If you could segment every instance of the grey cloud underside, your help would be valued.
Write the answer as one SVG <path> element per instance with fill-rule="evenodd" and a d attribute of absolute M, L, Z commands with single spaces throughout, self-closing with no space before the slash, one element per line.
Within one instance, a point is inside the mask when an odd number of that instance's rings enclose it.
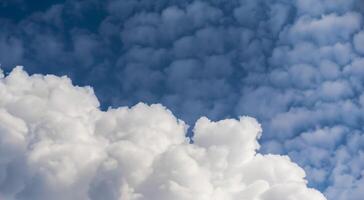
<path fill-rule="evenodd" d="M 0 33 L 0 58 L 3 68 L 8 69 L 19 63 L 32 72 L 67 74 L 78 84 L 88 84 L 94 86 L 103 106 L 132 105 L 140 101 L 152 103 L 160 102 L 190 124 L 203 114 L 214 120 L 230 116 L 249 115 L 257 118 L 263 125 L 262 152 L 286 153 L 306 170 L 310 184 L 323 191 L 330 200 L 358 200 L 362 196 L 364 184 L 362 176 L 364 166 L 362 153 L 364 137 L 362 128 L 364 96 L 362 96 L 364 75 L 364 36 L 362 15 L 364 6 L 361 0 L 276 0 L 268 1 L 246 0 L 238 1 L 232 0 L 194 1 L 178 0 L 170 1 L 126 0 L 101 2 L 93 0 L 86 2 L 68 2 L 53 6 L 43 12 L 35 13 L 16 22 L 4 18 L 0 20 L 3 29 Z M 88 23 L 91 16 L 97 16 L 91 18 L 95 23 Z"/>

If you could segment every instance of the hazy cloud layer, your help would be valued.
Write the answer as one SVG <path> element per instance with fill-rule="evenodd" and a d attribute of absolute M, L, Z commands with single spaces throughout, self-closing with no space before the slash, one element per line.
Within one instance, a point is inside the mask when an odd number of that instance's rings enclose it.
<path fill-rule="evenodd" d="M 20 68 L 16 68 L 7 76 L 0 75 L 0 150 L 0 199 L 35 199 L 39 200 L 46 199 L 62 200 L 66 199 L 117 200 L 212 200 L 236 200 L 240 199 L 263 200 L 325 200 L 324 196 L 316 190 L 307 188 L 304 171 L 286 156 L 257 154 L 258 145 L 257 140 L 261 134 L 261 127 L 254 118 L 240 116 L 239 120 L 229 119 L 213 122 L 205 117 L 199 118 L 194 128 L 194 143 L 190 144 L 185 136 L 188 127 L 183 121 L 179 120 L 167 109 L 160 104 L 148 105 L 141 103 L 130 108 L 124 107 L 109 110 L 105 112 L 98 110 L 99 103 L 91 87 L 75 87 L 67 77 L 34 75 L 30 76 Z"/>
<path fill-rule="evenodd" d="M 135 104 L 140 101 L 151 103 L 161 103 L 171 109 L 178 117 L 192 125 L 203 114 L 214 120 L 245 115 L 256 117 L 262 124 L 265 133 L 262 137 L 262 152 L 286 154 L 306 169 L 310 185 L 323 191 L 330 200 L 358 200 L 362 198 L 364 183 L 362 176 L 364 167 L 363 156 L 363 118 L 364 44 L 363 15 L 364 3 L 359 0 L 212 0 L 208 1 L 178 0 L 168 1 L 140 0 L 117 0 L 67 1 L 45 7 L 33 8 L 22 1 L 0 3 L 3 9 L 16 4 L 22 5 L 22 17 L 4 16 L 0 19 L 2 30 L 0 34 L 0 63 L 7 72 L 17 64 L 24 65 L 29 72 L 51 73 L 61 75 L 67 74 L 79 85 L 93 85 L 103 107 Z"/>

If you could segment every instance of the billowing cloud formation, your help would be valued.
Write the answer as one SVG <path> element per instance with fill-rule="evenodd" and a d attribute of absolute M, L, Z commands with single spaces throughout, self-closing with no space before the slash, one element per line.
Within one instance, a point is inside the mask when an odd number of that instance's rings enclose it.
<path fill-rule="evenodd" d="M 49 73 L 70 76 L 78 85 L 93 85 L 103 108 L 110 106 L 133 105 L 138 102 L 161 103 L 171 109 L 177 116 L 190 124 L 205 115 L 214 120 L 245 115 L 253 116 L 260 121 L 265 132 L 261 139 L 261 152 L 287 154 L 305 169 L 310 185 L 322 191 L 330 200 L 362 200 L 364 188 L 363 170 L 364 134 L 362 125 L 364 120 L 364 69 L 364 37 L 363 22 L 364 4 L 362 0 L 145 0 L 96 0 L 84 1 L 60 0 L 42 5 L 20 0 L 13 1 L 5 0 L 0 5 L 0 63 L 7 72 L 17 64 L 24 65 L 30 73 Z M 14 6 L 22 9 L 11 10 Z"/>
<path fill-rule="evenodd" d="M 198 120 L 194 128 L 195 135 L 193 145 L 185 137 L 187 126 L 183 121 L 176 119 L 170 111 L 158 104 L 149 106 L 142 103 L 130 108 L 124 107 L 109 110 L 105 112 L 99 110 L 99 103 L 90 87 L 75 87 L 67 77 L 35 75 L 30 76 L 18 66 L 7 76 L 0 76 L 0 173 L 0 199 L 35 199 L 39 200 L 46 199 L 62 200 L 66 199 L 115 200 L 227 200 L 325 200 L 324 196 L 315 190 L 307 188 L 304 171 L 286 156 L 257 154 L 256 150 L 260 147 L 257 141 L 261 133 L 261 128 L 254 118 L 242 117 L 238 120 L 230 119 L 214 122 L 204 117 Z"/>

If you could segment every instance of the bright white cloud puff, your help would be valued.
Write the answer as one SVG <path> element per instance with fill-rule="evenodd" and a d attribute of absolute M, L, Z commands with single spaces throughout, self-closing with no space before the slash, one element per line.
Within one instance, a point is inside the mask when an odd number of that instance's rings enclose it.
<path fill-rule="evenodd" d="M 99 103 L 91 88 L 73 86 L 69 78 L 50 75 L 29 75 L 18 66 L 8 76 L 0 75 L 0 199 L 73 200 L 199 200 L 325 200 L 324 196 L 318 191 L 308 188 L 304 171 L 286 156 L 276 155 L 263 155 L 256 152 L 259 147 L 257 140 L 260 136 L 262 131 L 260 126 L 254 118 L 242 117 L 238 120 L 228 119 L 215 122 L 203 117 L 198 120 L 194 128 L 194 142 L 190 143 L 185 136 L 188 125 L 179 120 L 167 109 L 160 104 L 150 105 L 140 103 L 130 108 L 124 107 L 109 110 L 105 112 L 99 110 Z"/>
<path fill-rule="evenodd" d="M 257 118 L 265 131 L 260 140 L 260 153 L 271 153 L 287 155 L 307 172 L 308 185 L 321 191 L 329 200 L 363 200 L 364 191 L 364 93 L 364 17 L 364 0 L 146 0 L 42 1 L 38 4 L 22 0 L 0 0 L 0 65 L 8 73 L 15 65 L 24 65 L 29 73 L 53 74 L 70 76 L 74 82 L 80 85 L 92 85 L 103 109 L 109 106 L 132 105 L 141 101 L 149 104 L 158 102 L 168 107 L 177 116 L 192 125 L 202 115 L 215 121 L 230 117 L 248 115 Z M 7 184 L 0 186 L 1 190 L 7 190 L 20 179 L 13 176 L 8 178 Z M 10 169 L 21 169 L 22 163 L 14 163 Z"/>

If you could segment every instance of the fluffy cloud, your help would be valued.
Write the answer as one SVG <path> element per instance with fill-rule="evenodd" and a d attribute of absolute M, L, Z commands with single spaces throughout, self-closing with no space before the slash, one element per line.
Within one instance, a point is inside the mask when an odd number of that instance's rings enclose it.
<path fill-rule="evenodd" d="M 322 194 L 306 186 L 305 172 L 286 156 L 274 155 L 263 155 L 256 152 L 259 147 L 257 140 L 261 134 L 261 127 L 254 118 L 240 116 L 239 120 L 229 119 L 214 122 L 205 117 L 199 118 L 194 128 L 193 144 L 185 136 L 188 126 L 182 121 L 177 119 L 169 110 L 159 104 L 148 105 L 140 103 L 130 108 L 124 107 L 109 110 L 105 112 L 99 110 L 99 103 L 91 88 L 73 86 L 69 78 L 50 75 L 29 75 L 18 66 L 7 76 L 1 75 L 0 84 L 0 167 L 0 197 L 6 199 L 81 199 L 161 200 L 166 199 L 186 200 L 190 199 L 207 200 L 236 200 L 240 199 L 269 200 L 293 199 L 302 200 L 326 200 Z M 323 137 L 320 132 L 317 137 Z M 311 141 L 308 135 L 306 140 Z"/>
<path fill-rule="evenodd" d="M 260 153 L 272 153 L 287 154 L 306 171 L 309 185 L 322 191 L 331 200 L 361 200 L 364 181 L 362 174 L 364 166 L 361 161 L 364 148 L 361 144 L 363 139 L 364 99 L 363 19 L 364 3 L 359 0 L 200 0 L 143 0 L 73 1 L 65 0 L 52 3 L 30 5 L 25 1 L 0 3 L 0 25 L 3 29 L 0 34 L 0 62 L 6 73 L 15 65 L 22 64 L 31 73 L 69 75 L 77 85 L 93 85 L 103 110 L 110 106 L 133 105 L 141 101 L 151 104 L 159 102 L 171 109 L 177 116 L 192 125 L 201 116 L 206 116 L 215 121 L 243 115 L 253 116 L 260 121 L 265 132 L 261 139 Z M 23 4 L 22 9 L 12 10 L 13 6 Z M 12 164 L 19 168 L 22 164 Z"/>

